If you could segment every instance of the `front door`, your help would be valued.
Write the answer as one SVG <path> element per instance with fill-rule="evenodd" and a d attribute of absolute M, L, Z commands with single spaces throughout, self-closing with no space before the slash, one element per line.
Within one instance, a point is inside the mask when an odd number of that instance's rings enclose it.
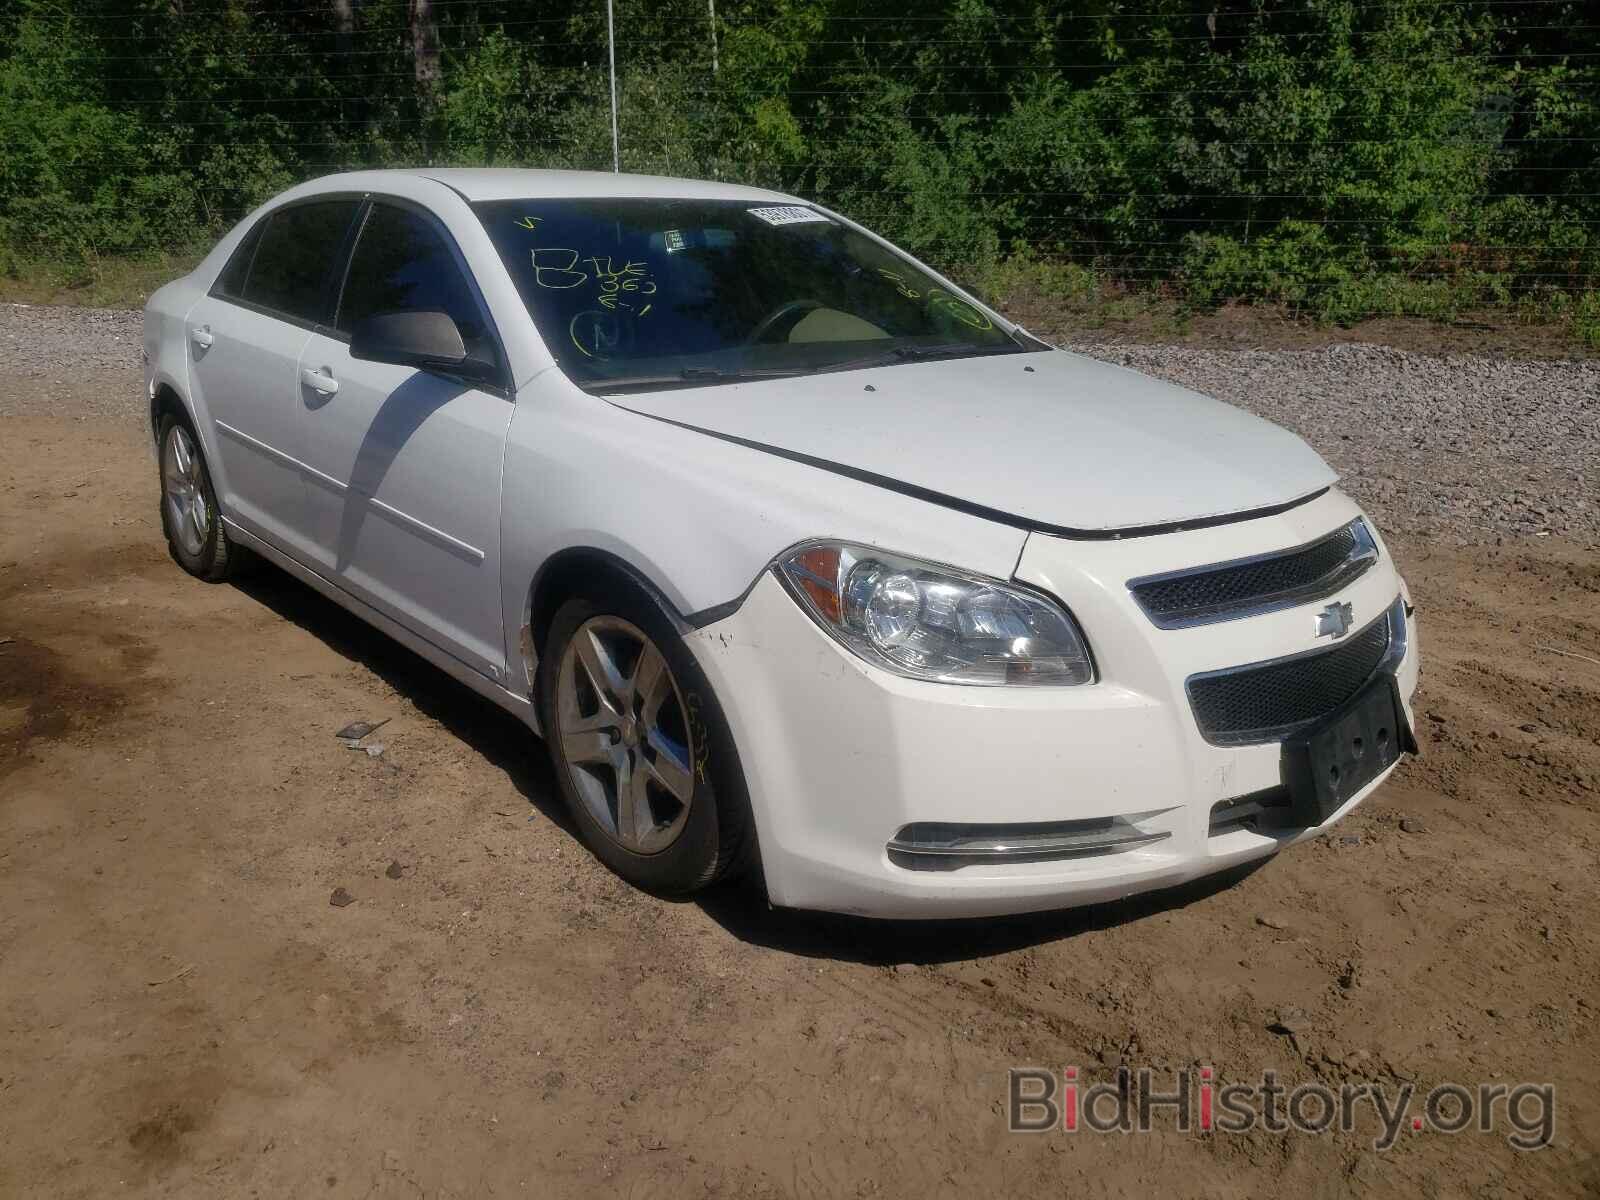
<path fill-rule="evenodd" d="M 354 323 L 377 313 L 424 309 L 443 310 L 454 318 L 468 344 L 494 345 L 490 324 L 453 244 L 434 218 L 408 206 L 375 200 L 355 244 L 334 327 L 314 333 L 300 353 L 298 405 L 307 471 L 305 527 L 319 571 L 464 663 L 492 678 L 503 679 L 506 662 L 500 595 L 500 485 L 503 450 L 513 408 L 510 398 L 472 383 L 419 369 L 352 359 L 348 339 Z"/>

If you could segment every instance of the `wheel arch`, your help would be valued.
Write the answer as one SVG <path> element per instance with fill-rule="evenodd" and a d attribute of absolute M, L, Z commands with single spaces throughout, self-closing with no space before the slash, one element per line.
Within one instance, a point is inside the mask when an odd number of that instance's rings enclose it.
<path fill-rule="evenodd" d="M 537 673 L 555 615 L 565 601 L 577 594 L 605 596 L 607 589 L 630 589 L 654 604 L 681 636 L 715 618 L 727 605 L 686 615 L 644 569 L 617 552 L 590 545 L 574 545 L 552 554 L 539 568 L 526 593 L 520 647 L 529 689 L 535 731 L 548 738 L 550 733 L 541 704 Z M 719 699 L 706 683 L 705 703 L 717 714 L 713 727 L 720 731 L 720 752 L 712 757 L 719 780 L 719 802 L 739 807 L 743 832 L 731 843 L 717 875 L 730 879 L 751 879 L 766 887 L 761 855 L 759 823 L 753 811 L 739 747 Z M 683 646 L 692 663 L 696 657 L 692 646 Z"/>
<path fill-rule="evenodd" d="M 155 439 L 159 434 L 161 420 L 166 414 L 171 413 L 185 418 L 198 433 L 193 413 L 186 400 L 171 381 L 163 377 L 159 377 L 150 390 L 149 413 L 151 438 Z"/>
<path fill-rule="evenodd" d="M 632 588 L 652 600 L 682 634 L 695 626 L 646 571 L 616 552 L 593 546 L 570 546 L 548 557 L 533 577 L 524 599 L 519 647 L 530 695 L 536 696 L 535 679 L 544 644 L 557 609 L 573 595 L 611 588 Z"/>

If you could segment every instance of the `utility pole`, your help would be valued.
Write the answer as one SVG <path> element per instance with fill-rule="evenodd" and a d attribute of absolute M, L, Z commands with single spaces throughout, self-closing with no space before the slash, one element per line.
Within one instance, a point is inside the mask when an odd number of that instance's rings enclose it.
<path fill-rule="evenodd" d="M 607 0 L 608 40 L 610 71 L 611 125 L 613 149 L 613 173 L 620 173 L 620 147 L 618 127 L 617 91 L 616 76 L 614 11 L 614 0 Z"/>
<path fill-rule="evenodd" d="M 715 76 L 718 72 L 718 52 L 715 9 L 715 0 L 708 0 L 708 5 L 711 49 L 713 72 Z"/>

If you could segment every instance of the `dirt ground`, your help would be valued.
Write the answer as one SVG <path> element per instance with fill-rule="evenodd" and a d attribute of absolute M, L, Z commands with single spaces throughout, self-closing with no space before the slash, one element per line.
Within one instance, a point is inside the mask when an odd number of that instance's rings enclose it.
<path fill-rule="evenodd" d="M 808 1196 L 1054 1194 L 1550 1196 L 1600 1194 L 1600 661 L 1600 556 L 1546 538 L 1459 551 L 1393 538 L 1423 618 L 1422 754 L 1336 832 L 1242 875 L 1132 902 L 1020 920 L 897 926 L 771 910 L 747 891 L 673 905 L 630 890 L 589 857 L 561 817 L 539 743 L 514 721 L 289 578 L 265 568 L 235 585 L 207 586 L 180 573 L 159 540 L 154 466 L 132 426 L 73 417 L 16 416 L 0 423 L 0 1193 L 9 1196 Z M 1556 1086 L 1555 1143 L 1533 1154 L 1510 1149 L 1505 1132 L 1406 1133 L 1390 1151 L 1373 1151 L 1374 1121 L 1354 1134 L 1008 1134 L 1004 1116 L 1008 1066 L 1080 1066 L 1084 1081 L 1109 1078 L 1117 1059 L 1166 1071 L 1198 1063 L 1240 1080 L 1274 1068 L 1285 1081 L 1548 1082 Z M 381 758 L 350 751 L 332 735 L 354 718 L 383 719 Z M 87 389 L 131 386 L 122 372 L 70 385 Z"/>

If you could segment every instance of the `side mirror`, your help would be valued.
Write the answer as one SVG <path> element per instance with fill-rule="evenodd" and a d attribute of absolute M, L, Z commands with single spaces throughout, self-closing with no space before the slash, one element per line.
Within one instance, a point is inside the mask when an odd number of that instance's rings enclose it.
<path fill-rule="evenodd" d="M 456 322 L 441 310 L 414 310 L 378 313 L 357 323 L 352 330 L 350 354 L 353 359 L 416 367 L 479 380 L 494 379 L 497 374 L 497 365 L 483 354 L 468 352 Z"/>

